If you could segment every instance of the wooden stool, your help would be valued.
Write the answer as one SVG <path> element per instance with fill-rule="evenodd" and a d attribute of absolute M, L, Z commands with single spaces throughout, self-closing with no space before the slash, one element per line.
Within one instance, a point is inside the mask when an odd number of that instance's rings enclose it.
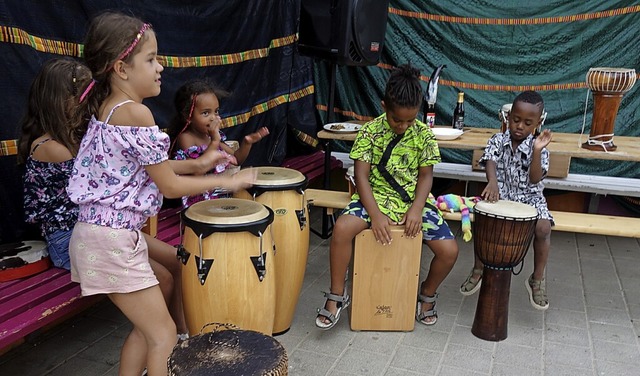
<path fill-rule="evenodd" d="M 422 245 L 422 233 L 412 239 L 403 236 L 405 226 L 392 226 L 392 244 L 384 246 L 376 241 L 373 232 L 369 229 L 363 231 L 356 236 L 354 250 L 350 321 L 351 330 L 394 331 L 412 331 L 414 327 Z"/>

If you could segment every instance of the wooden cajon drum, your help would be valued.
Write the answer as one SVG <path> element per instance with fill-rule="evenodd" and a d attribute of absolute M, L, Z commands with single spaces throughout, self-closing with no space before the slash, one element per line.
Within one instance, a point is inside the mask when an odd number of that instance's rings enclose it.
<path fill-rule="evenodd" d="M 414 327 L 422 245 L 422 232 L 412 239 L 404 236 L 404 226 L 392 226 L 392 244 L 384 246 L 376 241 L 373 232 L 369 229 L 363 231 L 356 236 L 354 251 L 350 322 L 351 330 L 392 331 L 412 331 Z"/>

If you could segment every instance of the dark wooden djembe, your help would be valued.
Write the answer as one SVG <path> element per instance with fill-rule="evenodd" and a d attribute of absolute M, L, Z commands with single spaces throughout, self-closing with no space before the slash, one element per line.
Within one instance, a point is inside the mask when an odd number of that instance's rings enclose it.
<path fill-rule="evenodd" d="M 483 201 L 476 204 L 474 211 L 473 231 L 474 235 L 474 252 L 483 263 L 484 267 L 481 287 L 472 329 L 472 333 L 479 338 L 491 341 L 499 341 L 507 338 L 509 296 L 512 271 L 524 258 L 533 238 L 537 221 L 537 209 L 525 204 L 501 200 L 494 203 Z"/>

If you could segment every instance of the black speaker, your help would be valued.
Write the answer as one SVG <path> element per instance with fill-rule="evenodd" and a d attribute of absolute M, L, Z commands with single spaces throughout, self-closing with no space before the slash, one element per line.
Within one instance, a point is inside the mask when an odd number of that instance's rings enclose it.
<path fill-rule="evenodd" d="M 374 65 L 379 62 L 384 43 L 389 2 L 388 0 L 301 0 L 298 52 L 302 55 L 321 58 L 342 65 L 359 66 Z"/>

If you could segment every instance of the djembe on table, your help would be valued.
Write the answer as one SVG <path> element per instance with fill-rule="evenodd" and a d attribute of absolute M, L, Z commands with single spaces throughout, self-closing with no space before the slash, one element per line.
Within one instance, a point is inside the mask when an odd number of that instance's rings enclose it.
<path fill-rule="evenodd" d="M 587 142 L 583 143 L 582 147 L 592 150 L 601 151 L 613 151 L 617 148 L 613 141 L 615 121 L 623 95 L 634 86 L 636 79 L 636 73 L 634 69 L 600 67 L 596 68 L 590 68 L 586 76 L 587 87 L 593 92 L 594 100 L 592 122 L 590 133 Z"/>
<path fill-rule="evenodd" d="M 525 257 L 534 235 L 537 221 L 537 209 L 525 204 L 503 200 L 493 203 L 486 201 L 478 202 L 474 208 L 474 221 L 472 225 L 474 236 L 474 250 L 476 255 L 484 264 L 482 282 L 472 329 L 472 333 L 479 338 L 491 341 L 499 341 L 507 338 L 509 296 L 512 271 Z"/>

